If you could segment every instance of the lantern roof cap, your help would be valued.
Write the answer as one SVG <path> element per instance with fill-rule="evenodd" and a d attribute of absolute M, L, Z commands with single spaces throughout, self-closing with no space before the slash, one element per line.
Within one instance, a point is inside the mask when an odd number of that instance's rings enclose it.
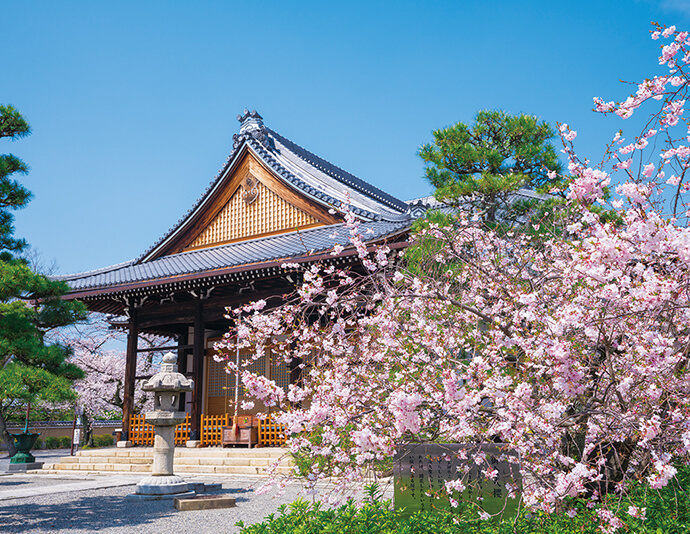
<path fill-rule="evenodd" d="M 167 391 L 171 392 L 178 391 L 192 391 L 194 386 L 194 382 L 183 375 L 184 374 L 178 372 L 177 361 L 177 356 L 172 353 L 168 353 L 163 356 L 161 370 L 143 384 L 141 388 L 145 391 Z"/>

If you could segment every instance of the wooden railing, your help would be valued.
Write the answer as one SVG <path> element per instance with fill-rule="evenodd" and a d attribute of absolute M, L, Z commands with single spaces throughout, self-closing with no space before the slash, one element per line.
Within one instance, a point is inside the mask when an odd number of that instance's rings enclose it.
<path fill-rule="evenodd" d="M 175 427 L 175 445 L 185 445 L 189 439 L 190 427 L 190 416 L 188 413 L 184 422 L 180 424 Z"/>
<path fill-rule="evenodd" d="M 229 414 L 226 414 L 218 416 L 206 416 L 202 414 L 201 417 L 201 446 L 216 445 L 220 445 L 222 441 L 222 428 L 224 427 L 230 426 L 231 419 Z"/>
<path fill-rule="evenodd" d="M 284 426 L 274 423 L 272 417 L 269 416 L 265 419 L 259 420 L 258 439 L 260 445 L 271 446 L 282 446 L 286 441 L 286 436 L 284 430 Z"/>
<path fill-rule="evenodd" d="M 143 445 L 152 446 L 154 442 L 154 426 L 145 422 L 145 416 L 142 414 L 133 414 L 130 416 L 128 440 L 137 445 Z"/>
<path fill-rule="evenodd" d="M 222 427 L 232 425 L 232 417 L 228 414 L 217 416 L 208 416 L 201 414 L 201 446 L 220 445 L 222 441 Z M 145 422 L 144 414 L 132 414 L 130 418 L 129 440 L 135 445 L 154 446 L 154 426 Z M 259 420 L 258 433 L 259 444 L 266 446 L 281 446 L 287 441 L 283 425 L 276 424 L 270 416 L 265 419 Z M 175 427 L 175 445 L 184 445 L 189 438 L 190 426 L 190 417 L 188 413 L 185 421 Z"/>
<path fill-rule="evenodd" d="M 129 441 L 137 445 L 153 446 L 154 442 L 154 426 L 145 422 L 145 416 L 142 414 L 132 414 L 130 417 L 130 422 Z M 190 420 L 189 414 L 187 414 L 185 421 L 175 427 L 175 445 L 184 445 L 189 438 Z"/>

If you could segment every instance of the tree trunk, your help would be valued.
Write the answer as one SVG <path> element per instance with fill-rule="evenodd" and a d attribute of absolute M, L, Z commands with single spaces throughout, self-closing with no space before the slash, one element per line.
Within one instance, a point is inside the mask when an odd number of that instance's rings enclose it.
<path fill-rule="evenodd" d="M 0 410 L 0 436 L 5 444 L 8 451 L 10 457 L 14 456 L 18 452 L 14 444 L 14 440 L 9 434 L 2 410 Z"/>
<path fill-rule="evenodd" d="M 601 480 L 595 481 L 584 485 L 589 491 L 588 496 L 595 492 L 602 496 L 606 494 L 614 492 L 617 488 L 619 483 L 624 479 L 632 455 L 636 447 L 636 443 L 629 438 L 621 442 L 614 442 L 602 444 L 593 451 L 585 461 L 587 465 L 594 466 L 598 464 L 598 459 L 605 458 L 600 468 Z"/>
<path fill-rule="evenodd" d="M 94 447 L 93 431 L 92 422 L 91 418 L 85 413 L 82 417 L 84 435 L 83 440 L 84 446 Z"/>

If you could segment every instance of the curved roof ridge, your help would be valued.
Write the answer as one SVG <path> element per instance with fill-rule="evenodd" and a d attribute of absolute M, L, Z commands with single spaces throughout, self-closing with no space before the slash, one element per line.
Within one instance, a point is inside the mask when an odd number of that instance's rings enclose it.
<path fill-rule="evenodd" d="M 309 185 L 289 170 L 271 155 L 271 151 L 262 144 L 254 139 L 247 139 L 247 142 L 262 159 L 266 163 L 282 177 L 305 193 L 310 195 L 319 201 L 324 202 L 334 207 L 340 208 L 344 208 L 343 202 Z M 380 214 L 374 213 L 352 205 L 350 208 L 353 213 L 374 220 L 389 219 Z"/>
<path fill-rule="evenodd" d="M 341 168 L 311 152 L 269 128 L 265 127 L 266 130 L 279 139 L 279 141 L 290 149 L 294 153 L 302 159 L 338 181 L 370 196 L 372 196 L 381 202 L 401 212 L 407 211 L 408 207 L 405 202 L 397 198 Z"/>

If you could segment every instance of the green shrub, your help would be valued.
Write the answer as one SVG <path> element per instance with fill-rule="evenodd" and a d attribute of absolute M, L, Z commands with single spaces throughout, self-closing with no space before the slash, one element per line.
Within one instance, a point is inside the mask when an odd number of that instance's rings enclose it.
<path fill-rule="evenodd" d="M 50 436 L 45 439 L 45 448 L 48 449 L 54 449 L 59 447 L 58 443 L 59 439 L 58 438 L 53 436 Z"/>
<path fill-rule="evenodd" d="M 60 437 L 50 436 L 45 439 L 45 447 L 48 449 L 53 449 L 60 448 Z"/>
<path fill-rule="evenodd" d="M 114 439 L 112 435 L 93 435 L 93 447 L 109 447 L 114 445 Z"/>
<path fill-rule="evenodd" d="M 577 514 L 572 518 L 566 514 L 523 514 L 517 518 L 499 522 L 464 518 L 470 516 L 466 509 L 459 509 L 457 514 L 451 514 L 441 511 L 418 512 L 408 518 L 392 508 L 390 501 L 382 501 L 375 486 L 367 488 L 369 500 L 359 508 L 352 500 L 338 509 L 322 509 L 320 502 L 312 504 L 300 499 L 287 506 L 281 506 L 276 514 L 269 515 L 262 523 L 246 526 L 240 520 L 241 534 L 467 534 L 601 534 L 597 509 L 589 509 L 582 500 L 573 499 L 566 508 L 576 510 Z M 632 484 L 626 497 L 611 496 L 610 509 L 614 510 L 626 525 L 619 531 L 640 534 L 688 534 L 690 528 L 690 467 L 679 467 L 677 477 L 662 490 L 653 490 L 647 485 L 639 482 Z M 646 520 L 633 518 L 626 512 L 631 505 L 646 509 Z"/>

